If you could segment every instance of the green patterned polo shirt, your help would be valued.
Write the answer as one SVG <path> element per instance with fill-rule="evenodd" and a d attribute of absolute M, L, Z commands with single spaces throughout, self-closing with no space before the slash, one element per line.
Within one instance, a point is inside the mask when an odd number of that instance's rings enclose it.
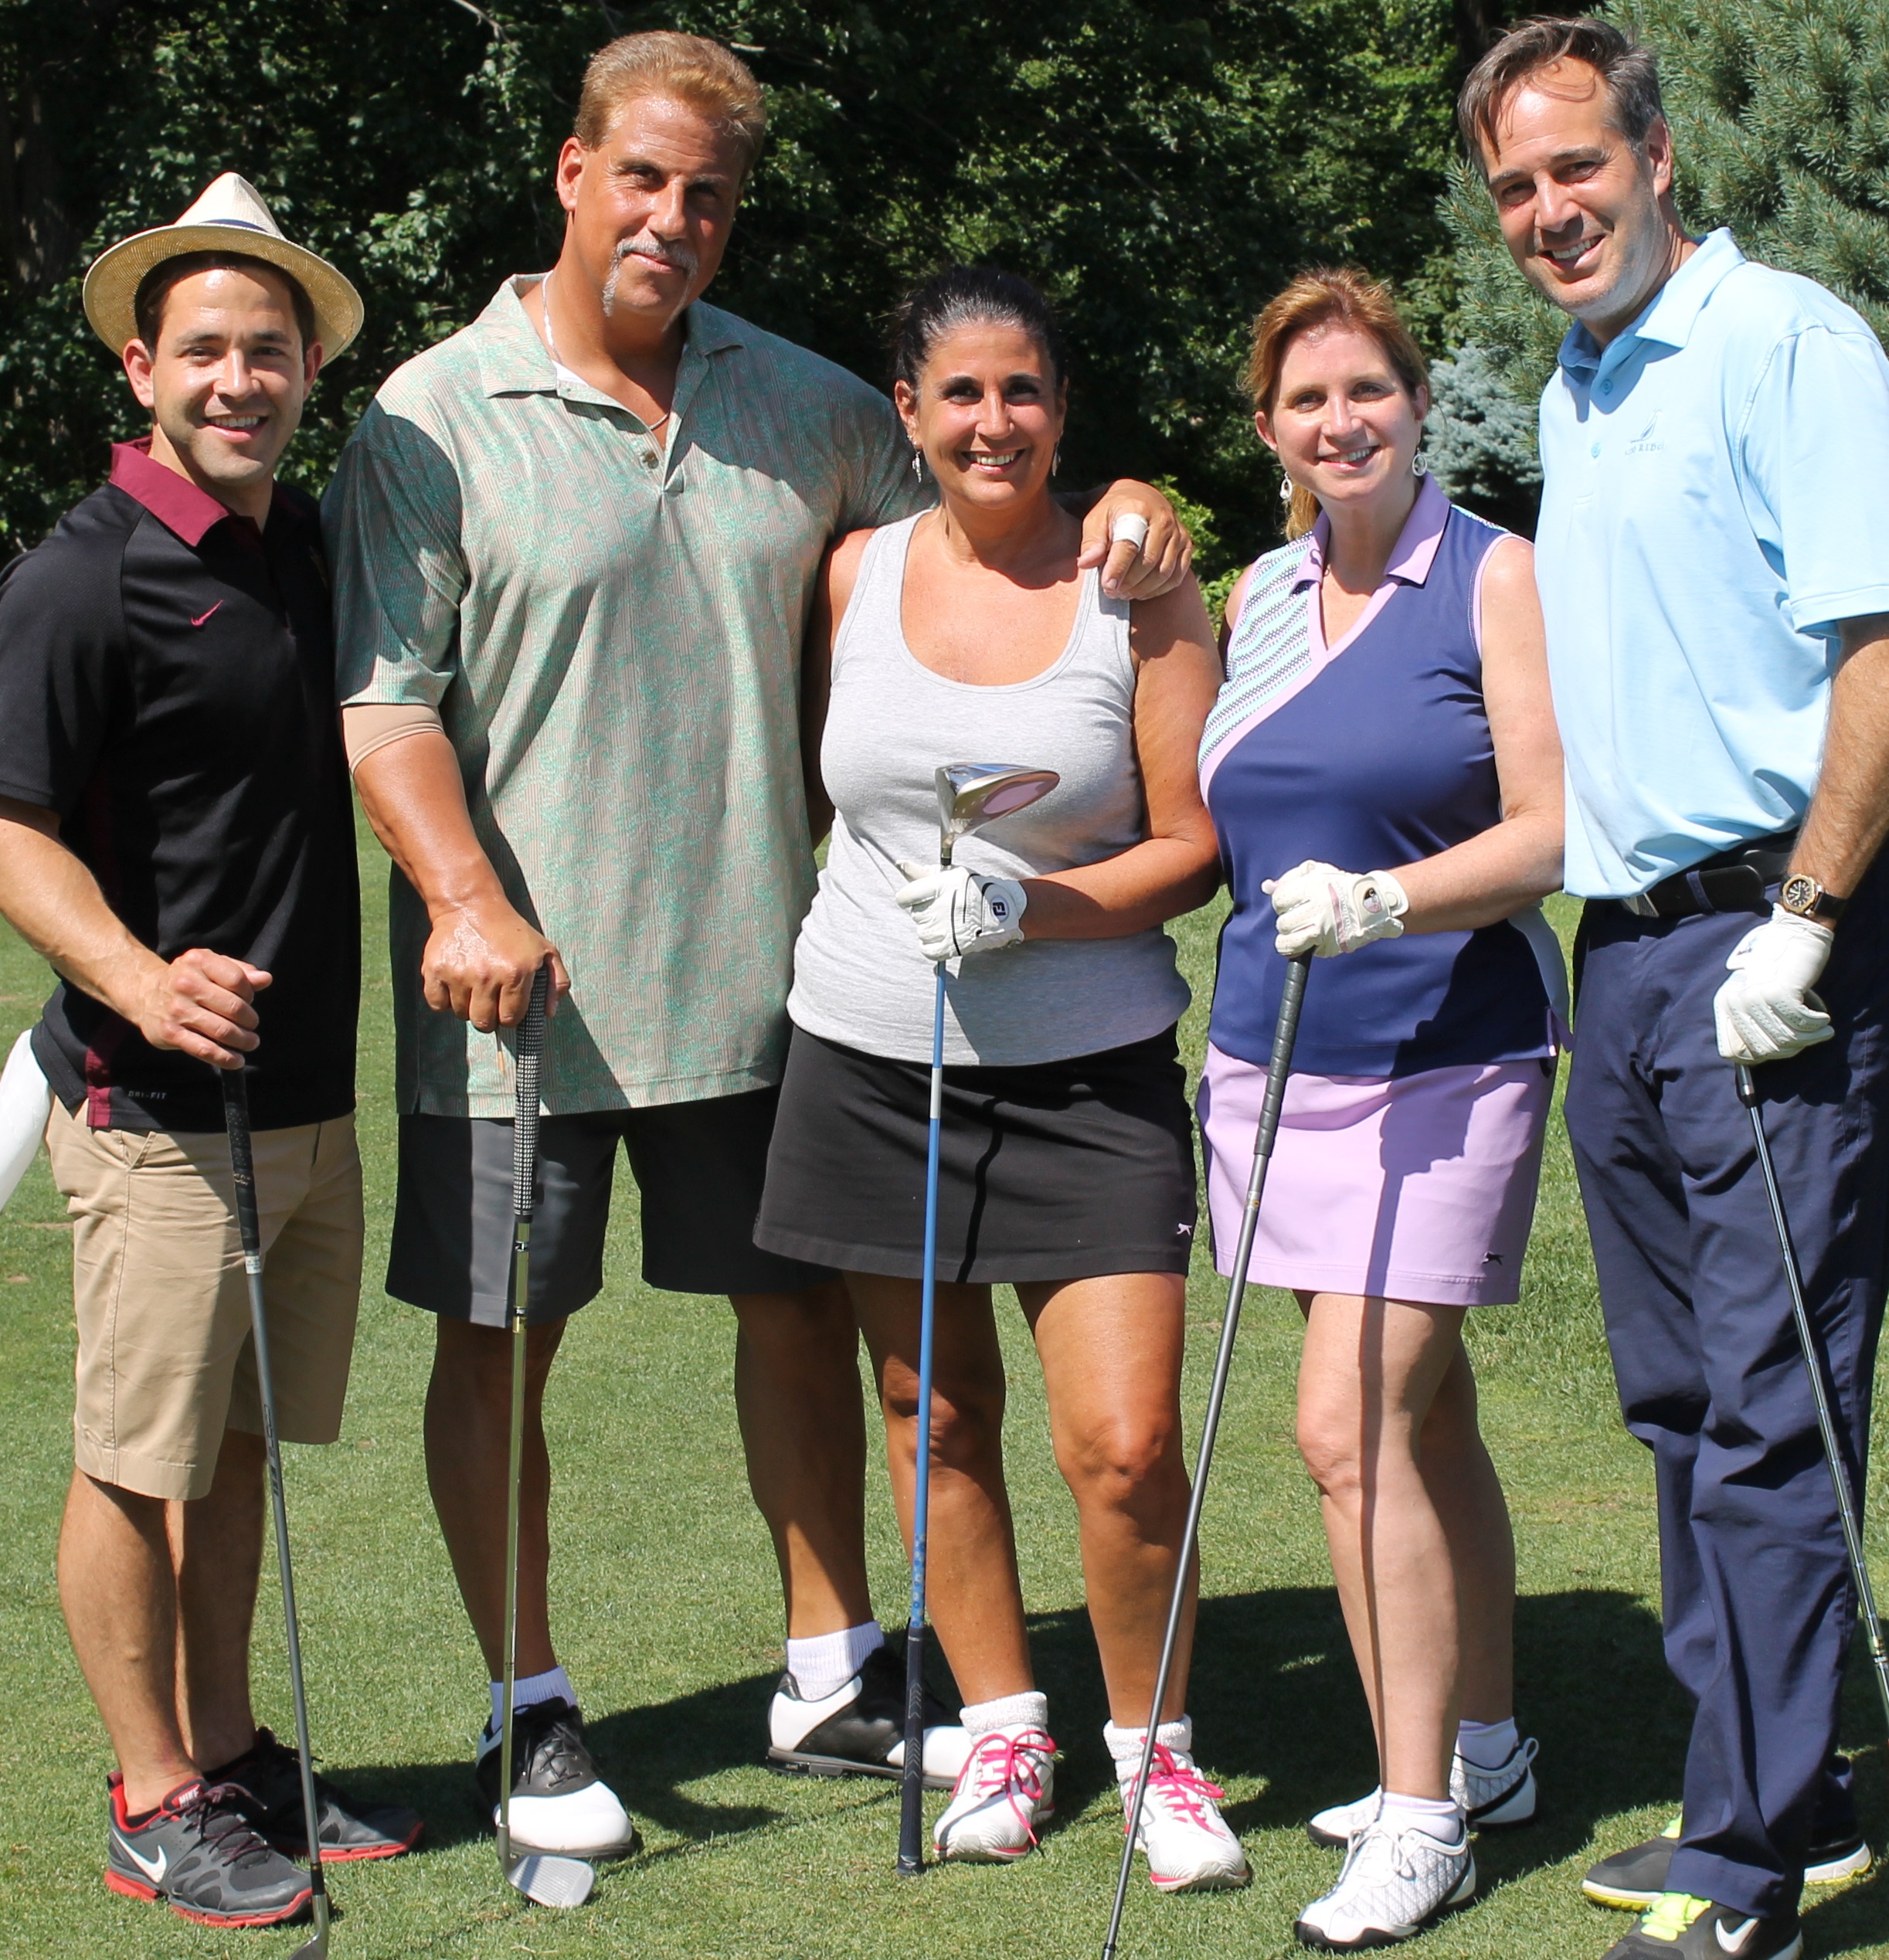
<path fill-rule="evenodd" d="M 780 1079 L 793 942 L 815 875 L 801 784 L 797 685 L 802 638 L 824 548 L 837 535 L 896 520 L 921 502 L 891 403 L 847 371 L 703 303 L 691 307 L 666 452 L 640 419 L 554 364 L 519 302 L 532 280 L 512 279 L 471 325 L 401 366 L 384 384 L 345 450 L 323 508 L 335 579 L 341 700 L 436 705 L 460 759 L 474 826 L 512 902 L 560 948 L 573 988 L 546 1033 L 544 1106 L 552 1114 L 648 1106 L 746 1092 Z M 392 877 L 391 934 L 399 1110 L 465 1117 L 512 1113 L 508 1041 L 427 1008 L 420 987 L 426 911 L 397 869 Z"/>

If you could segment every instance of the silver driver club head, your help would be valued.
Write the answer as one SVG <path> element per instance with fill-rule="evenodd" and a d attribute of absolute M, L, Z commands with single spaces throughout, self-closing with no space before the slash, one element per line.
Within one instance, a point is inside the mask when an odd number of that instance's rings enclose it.
<path fill-rule="evenodd" d="M 941 822 L 940 862 L 950 865 L 956 841 L 984 822 L 1017 812 L 1039 800 L 1057 787 L 1061 778 L 1056 771 L 1021 766 L 990 763 L 957 763 L 940 766 L 935 773 Z"/>
<path fill-rule="evenodd" d="M 576 1857 L 530 1853 L 510 1863 L 506 1868 L 507 1881 L 534 1904 L 552 1909 L 569 1910 L 583 1905 L 589 1899 L 595 1884 L 595 1872 L 590 1863 Z"/>

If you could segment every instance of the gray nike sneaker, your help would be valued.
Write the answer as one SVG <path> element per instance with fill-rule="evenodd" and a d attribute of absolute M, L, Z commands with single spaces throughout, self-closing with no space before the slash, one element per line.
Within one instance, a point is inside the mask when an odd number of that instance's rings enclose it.
<path fill-rule="evenodd" d="M 209 1927 L 270 1927 L 300 1918 L 308 1911 L 311 1888 L 307 1873 L 272 1847 L 250 1823 L 243 1794 L 233 1786 L 194 1781 L 172 1791 L 158 1809 L 135 1819 L 127 1814 L 121 1778 L 114 1771 L 109 1779 L 110 1818 L 105 1884 L 110 1889 L 133 1898 L 163 1901 L 182 1918 Z"/>

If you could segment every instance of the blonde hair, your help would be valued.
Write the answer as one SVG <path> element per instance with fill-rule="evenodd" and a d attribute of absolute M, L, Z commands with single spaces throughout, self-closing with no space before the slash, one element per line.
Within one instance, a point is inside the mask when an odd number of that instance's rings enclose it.
<path fill-rule="evenodd" d="M 622 36 L 593 55 L 586 69 L 573 129 L 574 138 L 588 150 L 602 146 L 623 107 L 632 100 L 647 96 L 671 97 L 710 118 L 738 141 L 742 150 L 744 180 L 758 158 L 767 121 L 763 87 L 745 63 L 724 46 L 704 37 L 667 30 Z"/>
<path fill-rule="evenodd" d="M 1427 364 L 1387 287 L 1354 267 L 1320 267 L 1302 273 L 1269 302 L 1255 321 L 1245 380 L 1255 411 L 1272 414 L 1287 350 L 1296 338 L 1328 326 L 1344 326 L 1369 334 L 1378 341 L 1398 379 L 1412 399 L 1428 386 Z M 1313 493 L 1294 484 L 1286 535 L 1295 539 L 1310 531 L 1320 512 Z"/>

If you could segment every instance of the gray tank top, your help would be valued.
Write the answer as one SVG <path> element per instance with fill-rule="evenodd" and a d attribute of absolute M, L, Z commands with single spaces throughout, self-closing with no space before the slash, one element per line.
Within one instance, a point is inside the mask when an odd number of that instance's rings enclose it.
<path fill-rule="evenodd" d="M 1014 684 L 977 685 L 949 680 L 922 665 L 906 644 L 900 610 L 912 518 L 878 529 L 867 544 L 853 594 L 835 640 L 820 769 L 836 812 L 827 864 L 797 944 L 790 1017 L 807 1032 L 880 1057 L 929 1062 L 935 971 L 892 894 L 903 881 L 899 861 L 936 866 L 939 843 L 934 771 L 946 763 L 988 760 L 1056 769 L 1058 789 L 1028 810 L 992 823 L 960 842 L 954 861 L 975 871 L 1019 878 L 1066 870 L 1119 854 L 1147 836 L 1145 804 L 1133 739 L 1134 673 L 1127 602 L 1104 597 L 1095 570 L 1082 574 L 1075 620 L 1064 652 L 1043 673 Z M 1031 939 L 949 963 L 945 1042 L 946 1062 L 1012 1067 L 1095 1053 L 1157 1034 L 1177 1021 L 1191 1000 L 1166 932 L 1153 929 L 1105 940 Z"/>

